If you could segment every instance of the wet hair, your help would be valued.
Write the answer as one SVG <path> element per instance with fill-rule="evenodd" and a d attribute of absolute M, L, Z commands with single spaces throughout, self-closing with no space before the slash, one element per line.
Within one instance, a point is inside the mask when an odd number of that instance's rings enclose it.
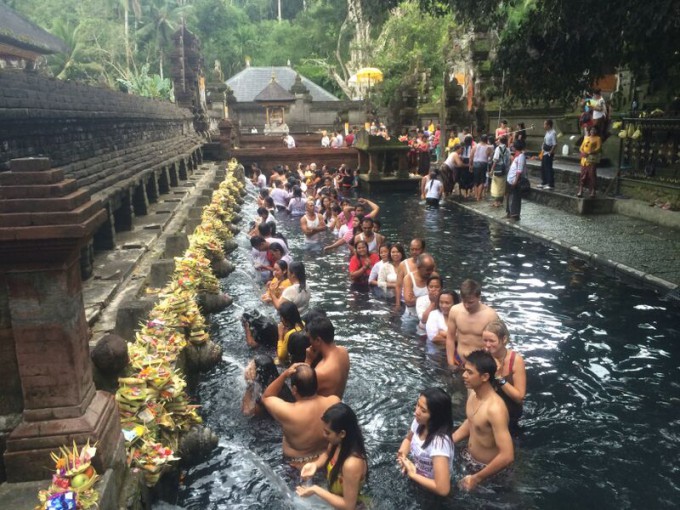
<path fill-rule="evenodd" d="M 321 417 L 322 421 L 327 424 L 330 429 L 337 434 L 345 430 L 345 435 L 340 444 L 333 447 L 329 453 L 328 457 L 328 461 L 334 457 L 336 448 L 340 448 L 337 460 L 328 475 L 328 485 L 332 486 L 341 472 L 345 461 L 349 456 L 354 455 L 366 460 L 367 455 L 361 430 L 355 413 L 347 404 L 340 402 L 328 408 Z"/>
<path fill-rule="evenodd" d="M 421 448 L 426 449 L 434 439 L 438 436 L 444 441 L 449 440 L 453 430 L 453 422 L 451 404 L 451 398 L 448 393 L 441 388 L 434 387 L 423 390 L 420 395 L 425 398 L 430 416 L 430 420 L 427 427 L 428 431 L 424 442 Z M 419 435 L 424 430 L 425 425 L 419 425 L 417 431 Z"/>
<path fill-rule="evenodd" d="M 419 268 L 425 264 L 427 260 L 431 260 L 433 267 L 435 264 L 434 258 L 429 254 L 427 253 L 422 253 L 417 257 L 416 262 L 416 267 Z"/>
<path fill-rule="evenodd" d="M 484 328 L 484 331 L 488 331 L 496 335 L 501 343 L 507 343 L 509 340 L 509 333 L 508 329 L 506 325 L 503 321 L 499 319 L 488 323 Z"/>
<path fill-rule="evenodd" d="M 443 288 L 443 280 L 441 276 L 437 274 L 432 274 L 427 280 L 427 281 L 426 285 L 429 286 L 430 282 L 435 280 L 439 281 L 441 287 Z"/>
<path fill-rule="evenodd" d="M 282 321 L 286 327 L 292 328 L 299 324 L 302 325 L 302 320 L 299 313 L 297 306 L 293 303 L 289 301 L 285 300 L 280 304 L 278 311 Z"/>
<path fill-rule="evenodd" d="M 459 303 L 460 303 L 460 298 L 456 292 L 451 289 L 443 288 L 445 289 L 442 289 L 438 297 L 437 304 L 437 309 L 441 311 L 440 300 L 441 302 L 441 297 L 444 295 L 450 295 L 452 298 L 452 304 L 455 305 Z"/>
<path fill-rule="evenodd" d="M 269 211 L 264 207 L 259 207 L 258 206 L 257 211 L 258 216 L 267 216 L 269 215 Z"/>
<path fill-rule="evenodd" d="M 302 196 L 302 191 L 300 187 L 296 185 L 294 186 L 293 187 L 293 197 L 297 198 L 301 198 Z"/>
<path fill-rule="evenodd" d="M 257 235 L 250 238 L 250 243 L 253 248 L 258 249 L 266 240 L 261 236 Z"/>
<path fill-rule="evenodd" d="M 411 242 L 416 241 L 420 243 L 421 247 L 422 250 L 424 251 L 426 247 L 426 243 L 424 239 L 420 238 L 413 238 Z"/>
<path fill-rule="evenodd" d="M 298 261 L 293 261 L 289 266 L 289 274 L 293 274 L 297 278 L 299 282 L 299 286 L 300 290 L 305 290 L 306 286 L 306 274 L 305 267 L 303 263 Z"/>
<path fill-rule="evenodd" d="M 288 243 L 286 238 L 280 233 L 277 230 L 277 225 L 275 221 L 270 221 L 266 223 L 270 233 L 270 237 L 275 237 L 280 239 L 285 243 L 286 247 Z"/>
<path fill-rule="evenodd" d="M 318 317 L 308 322 L 307 327 L 308 334 L 310 335 L 311 339 L 321 338 L 324 343 L 329 344 L 333 343 L 334 339 L 335 328 L 330 320 L 326 317 Z"/>
<path fill-rule="evenodd" d="M 496 362 L 491 354 L 484 350 L 480 349 L 472 352 L 466 357 L 466 361 L 473 365 L 479 373 L 480 375 L 489 374 L 489 382 L 494 381 L 497 368 Z"/>
<path fill-rule="evenodd" d="M 287 278 L 288 268 L 288 264 L 285 260 L 281 259 L 280 259 L 274 263 L 276 264 L 274 265 L 278 265 L 281 270 L 286 276 Z M 272 243 L 271 247 L 278 244 L 279 243 Z"/>
<path fill-rule="evenodd" d="M 481 297 L 481 285 L 476 281 L 471 279 L 467 279 L 462 282 L 460 289 L 460 295 L 462 299 L 473 297 Z"/>
<path fill-rule="evenodd" d="M 322 318 L 327 318 L 327 314 L 325 310 L 320 308 L 316 307 L 308 310 L 307 314 L 304 318 L 304 320 L 307 325 L 317 319 Z"/>
<path fill-rule="evenodd" d="M 362 244 L 366 246 L 367 253 L 369 251 L 368 247 L 368 243 L 367 242 L 363 240 L 358 240 L 360 241 L 356 241 L 354 246 L 355 250 L 359 247 L 358 246 Z"/>
<path fill-rule="evenodd" d="M 271 225 L 268 223 L 260 223 L 258 226 L 258 231 L 262 237 L 270 237 L 271 235 Z"/>
<path fill-rule="evenodd" d="M 293 363 L 304 362 L 306 358 L 306 350 L 310 345 L 309 339 L 305 332 L 299 331 L 300 332 L 295 332 L 290 335 L 288 343 L 288 351 L 291 364 Z"/>
<path fill-rule="evenodd" d="M 270 385 L 279 375 L 274 361 L 271 356 L 264 354 L 260 354 L 255 356 L 253 360 L 255 365 L 255 369 L 256 373 L 254 382 L 260 384 L 263 389 Z"/>
<path fill-rule="evenodd" d="M 382 225 L 383 224 L 379 221 L 381 220 L 373 219 L 372 218 L 374 228 L 374 232 L 376 230 L 380 230 L 380 229 Z"/>
<path fill-rule="evenodd" d="M 271 206 L 273 209 L 274 205 L 274 202 L 272 197 L 271 196 L 267 196 L 264 201 L 267 206 Z"/>
<path fill-rule="evenodd" d="M 281 252 L 283 255 L 284 251 L 283 247 L 280 243 L 276 242 L 271 242 L 269 246 L 270 251 L 274 251 Z"/>
<path fill-rule="evenodd" d="M 361 221 L 362 223 L 362 224 L 366 222 L 370 222 L 371 225 L 375 224 L 374 223 L 373 219 L 367 216 L 364 216 Z"/>
<path fill-rule="evenodd" d="M 318 385 L 317 377 L 314 369 L 307 365 L 302 364 L 297 367 L 291 378 L 291 387 L 295 387 L 298 393 L 302 397 L 309 397 L 313 396 L 317 393 Z"/>
<path fill-rule="evenodd" d="M 405 250 L 402 244 L 398 242 L 395 242 L 390 248 L 390 260 L 391 258 L 391 249 L 396 248 L 402 256 L 402 261 L 406 259 L 406 255 Z"/>

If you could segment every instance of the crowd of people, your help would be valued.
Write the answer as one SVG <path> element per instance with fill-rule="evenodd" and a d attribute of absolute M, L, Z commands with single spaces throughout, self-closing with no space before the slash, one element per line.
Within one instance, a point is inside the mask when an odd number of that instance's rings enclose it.
<path fill-rule="evenodd" d="M 345 176 L 353 174 L 348 168 L 317 170 L 312 163 L 292 170 L 277 166 L 262 186 L 263 172 L 253 167 L 252 182 L 258 189 L 258 211 L 250 232 L 253 263 L 264 284 L 261 300 L 274 306 L 280 318 L 277 327 L 268 334 L 246 317 L 243 321 L 246 340 L 258 352 L 246 370 L 247 390 L 243 400 L 244 414 L 269 414 L 282 428 L 282 450 L 287 463 L 300 470 L 301 479 L 310 481 L 319 470 L 325 474 L 326 485 L 302 485 L 296 489 L 301 498 L 316 494 L 335 508 L 356 508 L 365 501 L 362 489 L 369 479 L 368 455 L 357 415 L 342 400 L 350 373 L 349 349 L 336 344 L 336 327 L 321 308 L 311 307 L 305 264 L 291 259 L 286 237 L 277 230 L 278 220 L 283 215 L 299 219 L 305 248 L 320 254 L 342 249 L 347 255 L 347 275 L 352 287 L 360 291 L 371 292 L 403 313 L 402 320 L 415 325 L 416 334 L 425 339 L 428 351 L 444 355 L 455 377 L 461 377 L 468 391 L 464 422 L 454 428 L 451 397 L 443 388 L 424 388 L 416 398 L 413 420 L 394 456 L 401 473 L 426 490 L 445 497 L 451 491 L 455 446 L 466 442 L 458 454 L 465 476 L 457 482 L 463 490 L 471 490 L 510 465 L 514 459 L 512 435 L 521 416 L 526 390 L 526 373 L 523 357 L 508 347 L 510 333 L 493 308 L 483 303 L 480 283 L 467 278 L 457 291 L 446 288 L 433 254 L 427 253 L 425 240 L 416 237 L 408 242 L 408 252 L 400 240 L 389 240 L 380 233 L 380 206 L 365 198 L 349 199 L 352 186 L 345 186 Z M 515 161 L 521 154 L 521 148 L 516 151 Z"/>

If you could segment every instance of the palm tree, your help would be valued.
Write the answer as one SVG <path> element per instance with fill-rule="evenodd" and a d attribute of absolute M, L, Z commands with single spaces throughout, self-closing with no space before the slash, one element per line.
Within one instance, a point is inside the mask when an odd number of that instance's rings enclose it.
<path fill-rule="evenodd" d="M 184 0 L 149 0 L 147 4 L 143 6 L 143 21 L 144 23 L 138 31 L 140 39 L 147 42 L 155 41 L 157 47 L 159 58 L 159 72 L 161 79 L 163 78 L 164 50 L 170 40 L 171 35 L 177 30 L 182 19 L 186 17 L 193 6 L 185 4 Z"/>

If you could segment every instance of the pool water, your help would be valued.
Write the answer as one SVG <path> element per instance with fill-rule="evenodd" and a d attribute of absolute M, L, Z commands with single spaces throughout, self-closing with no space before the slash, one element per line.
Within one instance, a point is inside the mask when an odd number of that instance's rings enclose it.
<path fill-rule="evenodd" d="M 677 302 L 649 290 L 620 280 L 544 244 L 446 204 L 439 210 L 427 210 L 410 194 L 373 195 L 381 210 L 382 232 L 392 241 L 423 237 L 449 287 L 457 288 L 465 277 L 482 281 L 484 302 L 494 307 L 509 326 L 512 346 L 526 358 L 528 391 L 513 468 L 499 480 L 488 482 L 469 494 L 455 488 L 447 499 L 431 496 L 400 475 L 395 459 L 396 451 L 409 427 L 419 391 L 433 385 L 445 387 L 453 397 L 455 426 L 463 420 L 466 392 L 458 376 L 451 376 L 442 355 L 431 355 L 385 301 L 349 289 L 346 254 L 340 251 L 327 255 L 305 252 L 298 220 L 279 219 L 279 228 L 288 239 L 295 259 L 305 261 L 313 306 L 324 307 L 335 324 L 337 342 L 350 350 L 351 368 L 345 399 L 359 417 L 369 452 L 370 479 L 367 488 L 375 509 L 441 508 L 445 509 L 676 508 L 680 497 L 680 470 L 677 461 L 680 444 L 680 309 Z M 322 503 L 293 496 L 299 476 L 283 464 L 280 451 L 281 431 L 272 420 L 242 417 L 240 406 L 244 389 L 243 370 L 253 353 L 246 345 L 239 318 L 244 310 L 263 307 L 259 301 L 260 289 L 250 264 L 248 240 L 242 232 L 238 237 L 240 247 L 231 257 L 241 268 L 223 281 L 223 289 L 234 297 L 235 305 L 212 318 L 212 337 L 224 347 L 224 362 L 203 377 L 196 393 L 206 422 L 220 437 L 219 446 L 209 461 L 190 469 L 171 508 L 202 509 L 252 509 L 325 508 Z M 245 218 L 256 217 L 252 194 L 243 210 Z"/>

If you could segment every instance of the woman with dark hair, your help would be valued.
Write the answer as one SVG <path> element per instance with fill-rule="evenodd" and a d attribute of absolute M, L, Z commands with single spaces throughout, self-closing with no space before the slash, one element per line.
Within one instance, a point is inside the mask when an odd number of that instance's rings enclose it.
<path fill-rule="evenodd" d="M 354 509 L 363 501 L 359 494 L 362 486 L 368 478 L 367 456 L 362 433 L 355 414 L 349 406 L 341 402 L 328 408 L 324 413 L 321 418 L 324 423 L 324 435 L 329 443 L 327 450 L 316 461 L 305 464 L 301 471 L 301 478 L 305 480 L 313 477 L 317 470 L 325 468 L 328 485 L 328 490 L 316 485 L 306 487 L 298 487 L 296 491 L 299 496 L 306 497 L 315 494 L 336 509 Z"/>
<path fill-rule="evenodd" d="M 288 343 L 288 352 L 291 365 L 292 364 L 305 362 L 306 356 L 306 351 L 310 346 L 310 342 L 309 338 L 305 332 L 295 332 L 290 335 Z"/>
<path fill-rule="evenodd" d="M 269 245 L 268 256 L 268 260 L 272 261 L 275 263 L 279 261 L 283 261 L 287 264 L 292 263 L 292 259 L 290 255 L 286 253 L 282 243 L 278 242 L 271 242 Z"/>
<path fill-rule="evenodd" d="M 360 240 L 355 242 L 355 254 L 351 257 L 349 265 L 349 274 L 353 284 L 368 286 L 368 281 L 372 267 L 380 260 L 376 253 L 369 253 L 368 245 L 366 241 Z"/>
<path fill-rule="evenodd" d="M 280 317 L 280 321 L 278 325 L 277 359 L 276 364 L 288 365 L 289 361 L 288 345 L 291 334 L 302 331 L 305 328 L 296 305 L 288 301 L 284 301 L 278 309 Z"/>
<path fill-rule="evenodd" d="M 389 260 L 383 264 L 378 275 L 378 285 L 384 292 L 386 297 L 390 298 L 394 298 L 398 272 L 400 264 L 406 259 L 405 251 L 401 243 L 395 243 L 390 247 Z"/>
<path fill-rule="evenodd" d="M 273 359 L 269 356 L 264 354 L 255 356 L 246 368 L 244 372 L 244 376 L 247 386 L 242 402 L 242 411 L 245 416 L 260 416 L 266 414 L 266 410 L 261 403 L 261 396 L 264 391 L 279 375 Z M 293 402 L 293 397 L 287 386 L 284 387 L 278 396 L 284 400 L 289 402 Z"/>
<path fill-rule="evenodd" d="M 424 488 L 441 496 L 445 496 L 449 494 L 451 486 L 450 480 L 454 453 L 454 447 L 451 438 L 453 430 L 453 425 L 450 396 L 441 388 L 430 388 L 423 391 L 418 399 L 415 411 L 415 416 L 410 429 L 397 452 L 397 459 L 404 474 Z"/>
<path fill-rule="evenodd" d="M 306 312 L 310 298 L 310 294 L 306 284 L 306 272 L 303 262 L 294 261 L 289 266 L 288 274 L 291 285 L 283 291 L 280 298 L 272 297 L 272 303 L 278 311 L 281 304 L 287 301 L 294 303 L 297 307 L 300 314 L 302 315 Z"/>
<path fill-rule="evenodd" d="M 305 213 L 306 200 L 303 198 L 302 193 L 301 187 L 297 185 L 293 187 L 293 193 L 291 198 L 288 204 L 288 210 L 291 216 L 298 217 L 303 216 Z"/>
<path fill-rule="evenodd" d="M 444 289 L 438 295 L 436 307 L 428 316 L 425 327 L 427 338 L 428 352 L 435 352 L 434 345 L 445 346 L 446 342 L 448 327 L 448 318 L 451 307 L 460 302 L 460 298 L 455 291 Z"/>
<path fill-rule="evenodd" d="M 273 266 L 273 278 L 267 284 L 267 288 L 261 297 L 262 301 L 267 302 L 271 302 L 273 296 L 280 298 L 283 291 L 292 284 L 288 278 L 288 265 L 286 260 L 280 259 L 275 262 Z"/>

